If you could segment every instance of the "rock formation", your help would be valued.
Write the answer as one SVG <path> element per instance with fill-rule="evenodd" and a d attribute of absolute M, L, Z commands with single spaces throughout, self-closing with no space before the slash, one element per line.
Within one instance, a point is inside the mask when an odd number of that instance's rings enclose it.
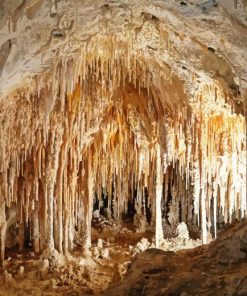
<path fill-rule="evenodd" d="M 190 1 L 156 1 L 152 0 L 130 1 L 25 0 L 11 1 L 3 0 L 0 4 L 0 207 L 1 263 L 3 263 L 6 237 L 13 227 L 7 223 L 6 211 L 17 213 L 11 221 L 16 221 L 19 250 L 23 251 L 29 244 L 36 254 L 56 251 L 67 256 L 74 249 L 76 237 L 82 240 L 82 254 L 88 258 L 92 242 L 92 215 L 95 210 L 118 223 L 130 219 L 138 212 L 140 228 L 145 229 L 142 217 L 155 233 L 155 246 L 159 248 L 165 235 L 162 225 L 164 219 L 175 228 L 178 223 L 184 222 L 189 226 L 200 226 L 202 242 L 207 244 L 210 234 L 216 239 L 219 223 L 227 223 L 246 217 L 246 164 L 247 34 L 246 0 Z"/>
<path fill-rule="evenodd" d="M 135 259 L 124 280 L 111 286 L 105 291 L 104 295 L 109 296 L 115 295 L 122 296 L 133 296 L 146 295 L 150 296 L 159 295 L 179 295 L 183 296 L 190 295 L 235 295 L 244 296 L 247 292 L 247 270 L 246 266 L 247 254 L 246 250 L 247 242 L 247 226 L 246 221 L 241 225 L 236 225 L 230 228 L 217 240 L 208 245 L 203 246 L 190 250 L 183 250 L 176 252 L 165 252 L 161 250 L 151 249 L 139 254 Z"/>

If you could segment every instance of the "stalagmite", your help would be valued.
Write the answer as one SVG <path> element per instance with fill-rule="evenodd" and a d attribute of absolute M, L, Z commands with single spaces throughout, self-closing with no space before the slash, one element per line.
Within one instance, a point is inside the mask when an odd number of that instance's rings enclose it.
<path fill-rule="evenodd" d="M 39 253 L 40 249 L 40 244 L 39 237 L 40 239 L 39 225 L 39 221 L 38 210 L 36 207 L 33 211 L 32 219 L 33 227 L 33 248 L 35 253 Z"/>
<path fill-rule="evenodd" d="M 21 253 L 24 249 L 24 245 L 25 233 L 25 220 L 24 222 L 22 207 L 21 209 L 22 213 L 22 217 L 20 221 L 19 227 L 18 240 L 19 246 L 19 250 Z"/>

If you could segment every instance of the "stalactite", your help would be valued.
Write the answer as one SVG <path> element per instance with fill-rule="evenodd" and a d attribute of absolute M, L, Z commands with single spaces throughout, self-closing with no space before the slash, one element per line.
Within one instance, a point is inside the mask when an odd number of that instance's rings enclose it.
<path fill-rule="evenodd" d="M 73 248 L 73 241 L 76 225 L 85 233 L 84 252 L 88 254 L 91 244 L 91 220 L 93 200 L 96 195 L 99 200 L 99 205 L 103 204 L 102 199 L 108 197 L 107 212 L 119 221 L 126 215 L 128 202 L 144 211 L 151 209 L 151 224 L 155 222 L 156 246 L 163 237 L 161 209 L 167 211 L 173 225 L 179 221 L 179 206 L 181 202 L 181 219 L 190 224 L 196 223 L 202 226 L 203 243 L 207 241 L 207 233 L 212 223 L 214 230 L 214 236 L 217 236 L 218 213 L 223 214 L 226 223 L 239 214 L 242 219 L 246 214 L 246 137 L 245 133 L 246 125 L 244 116 L 222 110 L 209 110 L 204 107 L 209 99 L 218 104 L 225 103 L 218 84 L 197 90 L 194 97 L 188 100 L 187 105 L 180 104 L 178 78 L 169 73 L 172 84 L 160 78 L 163 74 L 161 65 L 157 66 L 140 50 L 135 48 L 131 42 L 124 45 L 116 37 L 108 39 L 103 37 L 95 43 L 88 42 L 81 50 L 80 55 L 73 58 L 56 57 L 53 72 L 43 74 L 35 78 L 35 89 L 23 90 L 13 98 L 13 106 L 20 106 L 13 114 L 13 120 L 0 131 L 0 167 L 1 183 L 0 202 L 8 207 L 13 203 L 17 203 L 19 207 L 18 220 L 20 224 L 19 231 L 19 247 L 23 248 L 24 228 L 31 220 L 34 251 L 38 252 L 47 247 L 66 253 Z M 4 230 L 5 215 L 0 228 Z M 215 99 L 215 86 L 217 90 L 217 103 Z M 0 250 L 4 249 L 3 239 Z M 83 212 L 79 218 L 79 211 Z M 4 142 L 4 136 L 8 141 Z"/>
<path fill-rule="evenodd" d="M 163 239 L 162 218 L 162 210 L 161 206 L 162 190 L 162 185 L 163 181 L 161 177 L 162 173 L 161 162 L 161 154 L 159 144 L 156 144 L 156 206 L 155 211 L 156 215 L 155 230 L 155 244 L 156 248 L 159 248 L 160 241 Z"/>

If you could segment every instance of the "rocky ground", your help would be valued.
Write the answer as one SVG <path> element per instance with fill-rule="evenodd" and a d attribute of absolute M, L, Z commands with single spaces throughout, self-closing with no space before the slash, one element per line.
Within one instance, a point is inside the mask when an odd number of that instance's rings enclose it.
<path fill-rule="evenodd" d="M 154 248 L 153 233 L 147 230 L 143 233 L 123 226 L 121 227 L 111 223 L 107 226 L 93 228 L 93 245 L 91 249 L 91 257 L 83 258 L 79 241 L 76 250 L 66 257 L 55 252 L 51 253 L 45 252 L 39 256 L 27 251 L 23 253 L 12 250 L 8 255 L 5 266 L 0 272 L 0 296 L 43 295 L 41 296 L 66 295 L 74 296 L 99 295 L 111 296 L 158 295 L 247 295 L 247 222 L 240 223 L 227 228 L 221 233 L 219 239 L 206 246 L 201 246 L 201 239 L 190 239 L 189 233 L 185 224 L 181 222 L 174 232 L 168 226 L 164 227 L 169 238 L 164 239 L 160 246 L 163 250 Z"/>
<path fill-rule="evenodd" d="M 64 256 L 55 251 L 53 253 L 45 252 L 38 256 L 31 251 L 27 251 L 20 253 L 16 250 L 12 250 L 8 252 L 4 269 L 1 270 L 0 277 L 0 296 L 25 295 L 40 295 L 44 296 L 57 295 L 97 295 L 102 294 L 107 287 L 122 280 L 128 269 L 136 255 L 150 248 L 154 248 L 153 233 L 147 229 L 143 232 L 130 225 L 118 225 L 111 221 L 102 220 L 93 227 L 93 242 L 91 250 L 91 255 L 87 258 L 83 257 L 80 244 L 80 240 L 78 239 L 76 248 L 70 255 Z M 189 238 L 186 224 L 182 223 L 178 226 L 177 231 L 172 231 L 170 227 L 165 227 L 169 238 L 163 240 L 160 246 L 164 249 L 175 250 L 182 248 L 190 248 L 202 243 L 200 240 L 193 240 Z"/>
<path fill-rule="evenodd" d="M 222 295 L 242 296 L 247 295 L 247 223 L 245 220 L 243 223 L 230 226 L 221 233 L 220 238 L 207 245 L 202 246 L 189 250 L 183 250 L 176 252 L 165 252 L 161 250 L 151 249 L 139 254 L 135 259 L 124 280 L 110 287 L 105 291 L 104 295 L 109 296 L 137 296 L 146 295 L 150 296 L 157 295 L 162 296 L 168 295 L 172 296 L 179 295 L 183 296 L 190 295 L 215 295 L 224 296 Z"/>
<path fill-rule="evenodd" d="M 36 255 L 32 252 L 18 253 L 18 250 L 12 250 L 8 255 L 5 265 L 0 274 L 0 296 L 25 295 L 45 296 L 62 295 L 69 295 L 73 296 L 78 295 L 98 295 L 108 287 L 112 283 L 121 280 L 122 275 L 126 272 L 131 256 L 129 244 L 134 242 L 138 242 L 143 234 L 133 233 L 127 243 L 125 243 L 125 230 L 115 237 L 109 235 L 108 240 L 100 239 L 95 240 L 91 249 L 91 255 L 87 258 L 83 257 L 80 245 L 69 255 L 65 256 L 61 255 L 56 252 L 50 253 L 45 251 L 41 256 Z M 107 236 L 103 232 L 102 237 Z"/>

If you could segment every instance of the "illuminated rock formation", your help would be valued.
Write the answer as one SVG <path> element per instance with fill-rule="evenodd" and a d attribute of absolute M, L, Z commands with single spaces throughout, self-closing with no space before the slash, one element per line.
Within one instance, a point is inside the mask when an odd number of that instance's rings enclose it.
<path fill-rule="evenodd" d="M 139 207 L 144 215 L 151 211 L 150 223 L 154 225 L 157 247 L 163 238 L 162 217 L 165 210 L 174 225 L 182 221 L 189 225 L 200 225 L 204 244 L 212 225 L 214 237 L 217 237 L 217 224 L 221 215 L 226 223 L 246 216 L 246 125 L 244 103 L 247 87 L 247 64 L 246 23 L 241 14 L 245 2 L 239 3 L 236 11 L 219 0 L 218 7 L 201 5 L 193 1 L 185 7 L 176 1 L 140 1 L 111 2 L 95 1 L 45 1 L 23 1 L 16 7 L 3 0 L 3 17 L 0 27 L 1 54 L 0 63 L 0 85 L 1 89 L 0 110 L 0 200 L 1 261 L 4 259 L 4 244 L 7 227 L 5 213 L 16 203 L 19 228 L 19 249 L 23 251 L 27 227 L 31 233 L 29 238 L 36 253 L 55 249 L 66 254 L 73 249 L 75 233 L 77 228 L 84 240 L 82 253 L 89 254 L 91 243 L 91 223 L 93 207 L 97 200 L 100 208 L 107 208 L 116 221 L 121 221 L 127 214 L 129 204 Z M 234 24 L 232 28 L 228 26 L 228 20 Z M 161 205 L 169 203 L 173 206 L 165 207 Z"/>

